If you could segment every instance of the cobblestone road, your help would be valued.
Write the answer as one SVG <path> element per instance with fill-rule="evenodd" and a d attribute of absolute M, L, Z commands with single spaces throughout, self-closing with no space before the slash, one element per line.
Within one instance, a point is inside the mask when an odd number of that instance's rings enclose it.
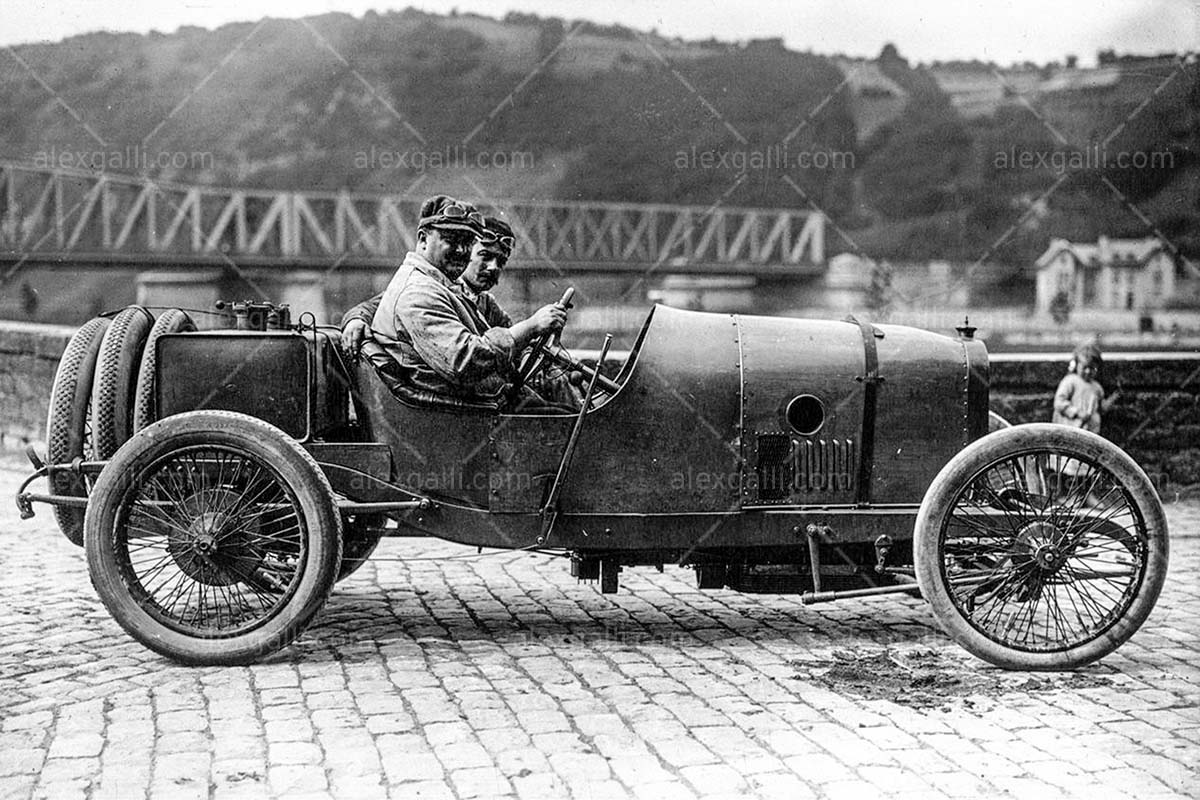
<path fill-rule="evenodd" d="M 301 642 L 261 664 L 246 668 L 184 668 L 156 656 L 129 639 L 106 614 L 89 584 L 82 553 L 59 535 L 47 508 L 30 523 L 20 523 L 10 500 L 23 469 L 13 457 L 2 456 L 0 474 L 0 798 L 250 798 L 271 796 L 361 798 L 521 798 L 862 797 L 1197 797 L 1200 793 L 1200 505 L 1172 505 L 1173 553 L 1167 589 L 1150 621 L 1130 643 L 1098 665 L 1076 675 L 1005 674 L 969 657 L 936 629 L 920 600 L 892 597 L 805 608 L 792 598 L 695 591 L 690 571 L 628 570 L 617 597 L 574 582 L 560 560 L 508 553 L 481 559 L 451 558 L 472 552 L 432 540 L 384 541 L 379 556 L 409 561 L 373 561 L 342 585 Z M 935 665 L 932 689 L 888 693 L 881 666 Z M 871 666 L 883 692 L 830 680 L 846 663 Z"/>

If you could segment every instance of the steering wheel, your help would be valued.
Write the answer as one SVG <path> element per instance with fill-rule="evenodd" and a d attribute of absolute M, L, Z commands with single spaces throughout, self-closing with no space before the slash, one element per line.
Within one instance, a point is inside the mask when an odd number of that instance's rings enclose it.
<path fill-rule="evenodd" d="M 595 374 L 599 370 L 580 361 L 559 344 L 560 333 L 546 333 L 533 340 L 524 354 L 517 368 L 517 377 L 513 384 L 514 393 L 536 372 L 543 367 L 547 361 L 553 362 L 568 371 L 576 371 L 582 374 L 585 379 L 590 380 L 595 377 L 598 389 L 608 395 L 614 394 L 620 387 L 618 383 L 602 374 Z M 570 308 L 574 290 L 572 286 L 566 290 L 559 303 L 565 307 Z"/>
<path fill-rule="evenodd" d="M 558 361 L 562 356 L 557 352 L 561 350 L 559 344 L 560 332 L 547 332 L 533 339 L 521 359 L 517 367 L 514 388 L 518 388 L 526 383 L 531 376 L 542 367 L 548 356 Z M 567 288 L 559 302 L 566 309 L 571 308 L 571 301 L 575 292 L 573 287 Z"/>

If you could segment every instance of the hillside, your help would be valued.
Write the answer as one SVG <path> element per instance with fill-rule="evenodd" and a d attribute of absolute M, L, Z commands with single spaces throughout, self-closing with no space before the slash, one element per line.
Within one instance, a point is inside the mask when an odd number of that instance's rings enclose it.
<path fill-rule="evenodd" d="M 19 46 L 0 65 L 0 157 L 27 162 L 104 161 L 115 171 L 138 172 L 145 166 L 111 154 L 163 154 L 174 162 L 148 172 L 170 180 L 253 187 L 536 197 L 762 206 L 820 207 L 872 256 L 891 259 L 946 258 L 1027 264 L 1050 237 L 1145 236 L 1149 226 L 1125 206 L 1134 202 L 1150 221 L 1191 252 L 1200 251 L 1197 235 L 1197 66 L 1188 64 L 1161 92 L 1153 91 L 1178 66 L 1170 61 L 1108 64 L 1103 81 L 1077 70 L 1010 71 L 1012 86 L 988 86 L 986 68 L 913 67 L 892 47 L 871 63 L 795 52 L 772 40 L 744 44 L 669 40 L 655 34 L 511 13 L 504 21 L 469 15 L 438 16 L 410 10 L 355 18 L 344 14 L 180 30 L 171 34 L 89 34 L 57 43 Z M 1172 156 L 1169 167 L 1077 170 L 1046 199 L 1041 199 L 1064 171 L 1040 162 L 1032 167 L 997 166 L 998 154 L 1019 150 L 1070 155 L 1054 130 L 1079 147 L 1100 141 L 1148 97 L 1148 105 L 1123 127 L 1110 148 L 1159 150 Z M 784 141 L 789 155 L 838 152 L 846 157 L 833 169 L 754 163 Z M 711 152 L 717 165 L 704 169 L 693 156 Z M 830 235 L 834 251 L 846 243 Z"/>

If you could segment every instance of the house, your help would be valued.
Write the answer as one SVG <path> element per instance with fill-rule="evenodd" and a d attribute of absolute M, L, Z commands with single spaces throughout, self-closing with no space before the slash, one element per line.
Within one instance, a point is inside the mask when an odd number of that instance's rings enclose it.
<path fill-rule="evenodd" d="M 1096 243 L 1073 243 L 1061 238 L 1052 239 L 1048 248 L 1037 260 L 1036 299 L 1038 312 L 1049 312 L 1054 297 L 1060 292 L 1065 292 L 1070 306 L 1075 309 L 1142 310 L 1158 308 L 1175 293 L 1175 265 L 1173 257 L 1157 238 L 1131 239 L 1110 239 L 1102 235 Z"/>
<path fill-rule="evenodd" d="M 834 63 L 842 72 L 849 89 L 850 105 L 858 134 L 858 141 L 863 142 L 880 127 L 896 119 L 909 101 L 909 93 L 882 71 L 877 60 L 834 57 Z"/>

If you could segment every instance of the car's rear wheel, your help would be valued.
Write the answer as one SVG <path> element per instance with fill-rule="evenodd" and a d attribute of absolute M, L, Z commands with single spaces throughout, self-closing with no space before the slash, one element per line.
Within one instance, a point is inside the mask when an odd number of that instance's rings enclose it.
<path fill-rule="evenodd" d="M 301 634 L 330 594 L 341 560 L 341 522 L 328 481 L 312 457 L 277 427 L 246 415 L 217 411 L 196 411 L 170 417 L 141 430 L 119 449 L 97 480 L 87 512 L 85 543 L 91 580 L 107 609 L 129 634 L 150 649 L 186 664 L 245 664 L 285 646 Z"/>
<path fill-rule="evenodd" d="M 169 309 L 162 312 L 155 321 L 146 339 L 137 375 L 132 426 L 134 432 L 141 430 L 155 420 L 155 402 L 156 386 L 155 379 L 157 364 L 156 342 L 163 335 L 197 330 L 195 325 L 187 313 L 179 309 Z"/>
<path fill-rule="evenodd" d="M 87 322 L 72 336 L 59 362 L 50 396 L 47 424 L 47 451 L 50 464 L 68 463 L 77 458 L 88 459 L 92 456 L 91 437 L 91 409 L 92 387 L 97 359 L 104 334 L 110 323 L 109 319 L 97 317 Z M 55 505 L 54 514 L 60 529 L 69 541 L 78 546 L 83 544 L 84 508 Z M 56 470 L 49 479 L 51 493 L 58 495 L 82 497 L 87 495 L 87 484 L 82 476 Z"/>
<path fill-rule="evenodd" d="M 108 459 L 131 435 L 133 402 L 139 367 L 145 342 L 153 322 L 150 312 L 139 306 L 129 306 L 116 315 L 105 333 L 100 349 L 92 392 L 93 425 L 92 438 L 94 456 L 99 459 Z"/>
<path fill-rule="evenodd" d="M 1168 531 L 1161 503 L 1147 476 L 1129 456 L 1108 441 L 1092 433 L 1060 425 L 1038 424 L 1009 427 L 972 443 L 944 467 L 927 492 L 917 518 L 913 548 L 918 582 L 942 628 L 968 651 L 998 666 L 1014 669 L 1073 669 L 1106 656 L 1128 639 L 1147 618 L 1161 590 L 1167 569 Z"/>
<path fill-rule="evenodd" d="M 383 514 L 358 514 L 345 521 L 342 557 L 337 578 L 338 583 L 356 572 L 370 557 L 376 549 L 382 538 L 387 516 Z"/>

